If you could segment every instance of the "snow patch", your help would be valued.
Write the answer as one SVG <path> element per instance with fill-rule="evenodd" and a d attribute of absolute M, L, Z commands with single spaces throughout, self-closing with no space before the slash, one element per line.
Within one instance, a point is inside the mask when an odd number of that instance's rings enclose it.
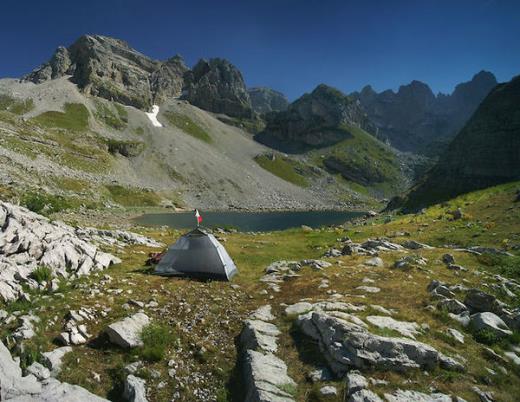
<path fill-rule="evenodd" d="M 163 125 L 158 121 L 157 116 L 159 112 L 160 109 L 158 105 L 153 105 L 152 110 L 152 112 L 148 113 L 147 111 L 146 114 L 150 120 L 153 126 L 158 127 L 163 127 Z"/>

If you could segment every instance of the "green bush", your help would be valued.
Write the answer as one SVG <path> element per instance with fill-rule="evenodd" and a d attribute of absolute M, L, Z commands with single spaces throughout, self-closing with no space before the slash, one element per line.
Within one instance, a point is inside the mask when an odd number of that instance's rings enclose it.
<path fill-rule="evenodd" d="M 475 331 L 474 330 L 473 335 L 476 341 L 487 345 L 492 345 L 497 343 L 501 340 L 500 339 L 496 334 L 495 332 L 489 329 L 480 329 L 482 330 Z"/>
<path fill-rule="evenodd" d="M 166 354 L 166 350 L 176 339 L 176 337 L 169 326 L 162 324 L 158 324 L 154 323 L 149 325 L 144 328 L 141 334 L 143 345 L 140 350 L 140 356 L 145 360 L 155 362 L 164 359 Z"/>
<path fill-rule="evenodd" d="M 69 201 L 64 198 L 60 196 L 49 195 L 36 193 L 27 193 L 22 199 L 22 204 L 27 208 L 32 211 L 36 213 L 43 213 L 45 208 L 45 213 L 54 213 L 62 211 L 71 208 L 72 206 Z"/>
<path fill-rule="evenodd" d="M 277 155 L 273 158 L 267 155 L 259 155 L 255 157 L 255 161 L 264 169 L 279 177 L 284 180 L 301 187 L 307 187 L 308 183 L 306 178 L 297 171 L 299 170 L 304 170 L 303 166 L 299 163 L 288 158 L 284 158 L 281 156 Z"/>
<path fill-rule="evenodd" d="M 31 273 L 31 277 L 39 283 L 48 282 L 52 279 L 52 271 L 49 267 L 45 266 L 39 266 Z"/>

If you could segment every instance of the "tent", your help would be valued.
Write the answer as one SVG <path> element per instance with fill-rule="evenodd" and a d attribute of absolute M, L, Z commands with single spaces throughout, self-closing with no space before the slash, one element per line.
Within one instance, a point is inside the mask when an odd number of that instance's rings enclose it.
<path fill-rule="evenodd" d="M 212 279 L 229 280 L 237 273 L 237 269 L 234 263 L 225 249 L 212 234 L 209 234 L 198 227 L 188 233 L 184 234 L 177 242 L 170 246 L 168 250 L 157 265 L 154 273 L 159 275 L 170 276 L 188 276 Z"/>

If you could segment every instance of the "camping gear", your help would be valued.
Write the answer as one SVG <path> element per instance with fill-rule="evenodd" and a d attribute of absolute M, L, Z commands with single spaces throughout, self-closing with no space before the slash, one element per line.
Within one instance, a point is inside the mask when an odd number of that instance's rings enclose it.
<path fill-rule="evenodd" d="M 224 280 L 229 280 L 238 272 L 234 263 L 225 249 L 212 234 L 207 233 L 199 227 L 188 233 L 184 234 L 177 242 L 172 245 L 161 259 L 154 272 L 155 274 L 167 276 L 184 276 Z"/>

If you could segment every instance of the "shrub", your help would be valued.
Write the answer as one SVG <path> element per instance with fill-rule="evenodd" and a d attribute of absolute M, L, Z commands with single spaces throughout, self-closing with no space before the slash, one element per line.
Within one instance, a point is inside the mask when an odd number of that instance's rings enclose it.
<path fill-rule="evenodd" d="M 176 337 L 169 326 L 162 324 L 154 324 L 149 325 L 144 328 L 141 334 L 141 338 L 143 342 L 143 345 L 140 350 L 140 354 L 143 359 L 153 362 L 162 360 L 165 356 L 167 347 L 171 345 L 175 341 Z"/>
<path fill-rule="evenodd" d="M 487 345 L 492 345 L 497 343 L 500 339 L 496 334 L 495 332 L 489 329 L 482 329 L 477 331 L 476 332 L 475 330 L 473 334 L 476 341 Z"/>
<path fill-rule="evenodd" d="M 49 267 L 45 266 L 39 266 L 31 273 L 31 277 L 39 283 L 48 282 L 52 279 L 52 271 Z"/>
<path fill-rule="evenodd" d="M 22 204 L 32 211 L 36 213 L 42 213 L 45 208 L 45 212 L 50 213 L 54 213 L 62 211 L 71 208 L 71 204 L 64 197 L 52 195 L 43 194 L 35 193 L 27 193 L 22 200 Z"/>

